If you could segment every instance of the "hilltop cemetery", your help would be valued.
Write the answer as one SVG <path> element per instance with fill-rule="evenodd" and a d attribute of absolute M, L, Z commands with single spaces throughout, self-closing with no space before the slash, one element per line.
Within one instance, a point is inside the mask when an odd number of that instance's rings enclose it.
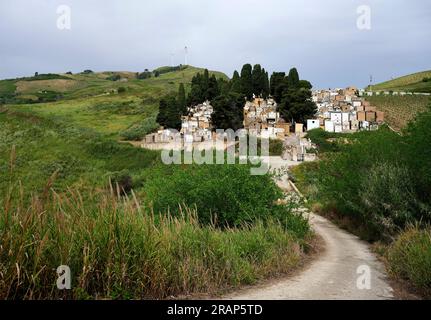
<path fill-rule="evenodd" d="M 313 100 L 318 107 L 318 111 L 316 119 L 311 119 L 307 121 L 307 130 L 323 127 L 325 131 L 338 133 L 347 132 L 356 132 L 360 130 L 377 130 L 380 125 L 384 123 L 384 113 L 378 110 L 362 97 L 359 97 L 357 88 L 349 87 L 345 89 L 325 90 L 313 91 Z"/>

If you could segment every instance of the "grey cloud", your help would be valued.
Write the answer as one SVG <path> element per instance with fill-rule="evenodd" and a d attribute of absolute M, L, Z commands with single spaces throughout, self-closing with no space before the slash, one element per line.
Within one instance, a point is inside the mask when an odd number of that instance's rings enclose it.
<path fill-rule="evenodd" d="M 288 71 L 290 67 L 297 66 L 303 78 L 311 80 L 316 87 L 330 87 L 351 85 L 365 86 L 371 73 L 377 81 L 412 72 L 431 69 L 429 59 L 431 52 L 431 4 L 421 0 L 406 1 L 402 0 L 326 0 L 265 0 L 166 0 L 162 1 L 116 0 L 73 1 L 63 0 L 4 1 L 0 1 L 0 79 L 32 74 L 36 71 L 41 72 L 81 71 L 86 68 L 97 70 L 141 70 L 169 64 L 171 53 L 175 53 L 175 64 L 183 63 L 182 49 L 186 44 L 190 49 L 190 64 L 223 71 L 230 75 L 245 63 L 260 63 L 270 71 Z M 372 12 L 372 30 L 360 32 L 356 27 L 356 8 L 363 4 L 371 5 Z M 61 31 L 56 28 L 56 8 L 62 4 L 70 5 L 72 12 L 72 31 Z"/>

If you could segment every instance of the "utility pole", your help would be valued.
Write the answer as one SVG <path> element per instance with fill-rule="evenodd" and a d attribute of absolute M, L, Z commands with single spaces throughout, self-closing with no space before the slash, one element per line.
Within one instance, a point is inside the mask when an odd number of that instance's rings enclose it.
<path fill-rule="evenodd" d="M 369 87 L 371 92 L 372 92 L 372 89 L 373 77 L 374 76 L 370 75 L 370 83 Z"/>

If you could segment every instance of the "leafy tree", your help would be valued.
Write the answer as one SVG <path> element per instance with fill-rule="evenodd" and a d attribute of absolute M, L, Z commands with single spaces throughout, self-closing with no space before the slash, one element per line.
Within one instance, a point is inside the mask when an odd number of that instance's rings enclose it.
<path fill-rule="evenodd" d="M 206 95 L 206 99 L 210 100 L 210 101 L 212 100 L 220 94 L 220 91 L 217 79 L 216 79 L 215 75 L 212 75 L 209 80 L 208 85 L 208 87 Z"/>
<path fill-rule="evenodd" d="M 170 96 L 161 100 L 160 99 L 159 112 L 156 121 L 162 126 L 166 128 L 175 129 L 181 129 L 181 117 L 184 113 L 184 107 L 181 106 L 178 100 L 175 96 Z"/>
<path fill-rule="evenodd" d="M 188 97 L 187 101 L 189 105 L 196 105 L 205 101 L 206 100 L 211 100 L 220 94 L 219 84 L 215 76 L 216 75 L 209 76 L 209 72 L 206 68 L 203 75 L 199 73 L 192 78 L 192 84 L 190 93 Z"/>
<path fill-rule="evenodd" d="M 294 122 L 305 123 L 307 119 L 313 118 L 317 112 L 317 108 L 316 104 L 312 100 L 312 95 L 310 90 L 303 88 L 295 89 L 297 88 L 291 88 L 286 91 L 282 99 L 280 106 L 280 111 L 284 119 L 288 121 L 293 120 Z"/>
<path fill-rule="evenodd" d="M 228 81 L 222 78 L 220 78 L 217 80 L 218 84 L 219 94 L 222 95 L 227 95 L 231 90 L 232 81 Z"/>
<path fill-rule="evenodd" d="M 192 78 L 191 89 L 190 93 L 188 97 L 188 102 L 187 100 L 188 105 L 196 105 L 203 102 L 205 99 L 205 91 L 202 84 L 203 82 L 202 75 L 199 73 Z"/>
<path fill-rule="evenodd" d="M 216 129 L 230 129 L 237 130 L 243 127 L 243 112 L 244 100 L 241 94 L 231 93 L 225 96 L 219 96 L 213 100 L 212 105 L 214 109 L 212 116 L 212 121 Z"/>
<path fill-rule="evenodd" d="M 313 86 L 312 85 L 309 81 L 305 80 L 300 80 L 298 84 L 298 87 L 307 89 L 311 90 Z"/>

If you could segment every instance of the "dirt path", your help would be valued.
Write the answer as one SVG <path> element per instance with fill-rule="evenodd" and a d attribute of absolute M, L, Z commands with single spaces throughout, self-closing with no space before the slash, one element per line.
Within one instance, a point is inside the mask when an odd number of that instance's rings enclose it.
<path fill-rule="evenodd" d="M 299 274 L 288 279 L 269 285 L 245 290 L 229 295 L 223 299 L 242 300 L 255 300 L 314 299 L 329 299 L 376 300 L 393 298 L 393 291 L 387 281 L 383 265 L 379 262 L 371 252 L 367 244 L 363 242 L 356 237 L 340 229 L 323 217 L 311 214 L 310 221 L 316 233 L 320 235 L 324 241 L 325 251 L 313 262 Z M 364 269 L 360 269 L 361 274 L 356 273 L 361 266 L 370 269 L 370 289 L 362 289 L 357 288 L 357 282 Z"/>
<path fill-rule="evenodd" d="M 222 299 L 243 300 L 273 300 L 296 299 L 306 300 L 311 299 L 329 299 L 376 300 L 393 298 L 393 291 L 387 280 L 384 267 L 371 251 L 367 243 L 339 228 L 325 218 L 309 213 L 311 224 L 316 233 L 323 239 L 325 250 L 308 266 L 298 274 L 290 278 L 266 285 L 243 290 L 229 295 Z M 363 276 L 368 271 L 370 275 L 369 288 L 358 288 L 357 283 L 359 278 L 361 284 L 366 286 L 367 282 Z M 280 167 L 282 163 L 280 158 L 273 167 Z"/>

